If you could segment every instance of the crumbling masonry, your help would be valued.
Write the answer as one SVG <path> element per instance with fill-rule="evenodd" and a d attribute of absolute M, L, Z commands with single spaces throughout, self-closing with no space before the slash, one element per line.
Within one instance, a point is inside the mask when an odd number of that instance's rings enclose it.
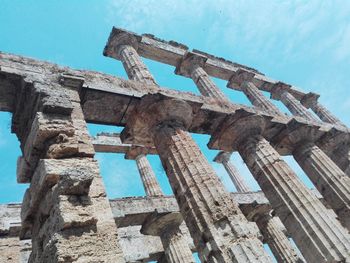
<path fill-rule="evenodd" d="M 190 51 L 185 45 L 171 41 L 167 42 L 148 34 L 140 35 L 113 27 L 103 55 L 122 61 L 130 81 L 97 72 L 73 69 L 10 54 L 0 53 L 0 110 L 12 112 L 12 132 L 16 134 L 20 142 L 22 153 L 17 165 L 17 181 L 29 185 L 21 204 L 9 204 L 0 206 L 0 262 L 144 262 L 153 261 L 175 263 L 195 262 L 192 253 L 197 251 L 201 262 L 272 262 L 262 243 L 267 243 L 278 262 L 350 262 L 350 130 L 318 102 L 318 94 L 304 93 L 287 84 L 272 80 L 256 70 L 197 50 Z M 94 159 L 95 152 L 125 153 L 125 158 L 135 160 L 146 192 L 145 197 L 108 200 L 97 163 Z M 176 74 L 192 79 L 200 92 L 201 96 L 160 87 L 143 62 L 141 56 L 173 66 Z M 236 187 L 238 193 L 228 193 L 189 133 L 210 134 L 209 148 L 221 150 L 215 160 L 224 166 Z M 147 159 L 148 154 L 158 154 L 175 196 L 164 196 Z M 263 191 L 253 193 L 230 160 L 232 151 L 238 152 Z M 252 108 L 230 102 L 210 77 L 226 80 L 228 88 L 242 91 L 252 103 Z M 281 155 L 292 155 L 319 191 L 309 190 L 283 159 Z M 90 123 L 124 126 L 122 134 L 101 134 L 94 138 L 90 137 L 86 125 Z M 283 114 L 262 92 L 269 92 L 272 99 L 281 101 L 290 111 L 290 115 Z"/>

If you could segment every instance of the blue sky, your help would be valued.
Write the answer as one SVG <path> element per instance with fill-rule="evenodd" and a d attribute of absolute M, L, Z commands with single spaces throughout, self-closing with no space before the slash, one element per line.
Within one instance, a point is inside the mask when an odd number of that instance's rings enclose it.
<path fill-rule="evenodd" d="M 103 57 L 102 51 L 113 25 L 140 33 L 150 33 L 167 40 L 174 40 L 203 51 L 254 67 L 268 76 L 294 85 L 305 91 L 312 91 L 321 94 L 320 101 L 345 123 L 350 125 L 350 97 L 349 93 L 350 81 L 350 1 L 237 1 L 220 0 L 212 1 L 148 0 L 138 1 L 134 0 L 124 1 L 110 0 L 106 1 L 78 0 L 63 1 L 19 0 L 2 0 L 0 4 L 0 51 L 8 52 L 41 59 L 76 68 L 97 70 L 126 78 L 126 74 L 119 61 Z M 10 113 L 0 113 L 0 203 L 21 202 L 26 185 L 17 185 L 16 180 L 16 159 L 20 154 L 19 145 L 15 136 L 10 133 Z M 109 197 L 135 196 L 144 194 L 134 161 L 125 160 L 121 154 L 97 154 Z M 192 92 L 199 94 L 192 81 L 174 74 L 174 68 L 151 61 L 144 60 L 160 85 L 175 89 Z M 170 188 L 157 156 L 151 156 L 150 160 L 165 193 L 171 194 Z M 214 79 L 232 101 L 250 105 L 243 94 L 225 88 L 226 82 Z M 232 159 L 253 189 L 259 188 L 240 158 L 235 154 Z M 212 160 L 217 152 L 208 150 L 206 145 L 210 137 L 203 135 L 193 135 L 208 159 Z M 222 166 L 211 162 L 228 190 L 233 192 L 234 188 Z M 88 125 L 91 134 L 101 131 L 120 131 L 120 128 L 95 125 Z M 290 157 L 286 159 L 308 186 L 313 187 L 295 163 Z M 283 106 L 276 102 L 278 106 L 285 110 Z"/>

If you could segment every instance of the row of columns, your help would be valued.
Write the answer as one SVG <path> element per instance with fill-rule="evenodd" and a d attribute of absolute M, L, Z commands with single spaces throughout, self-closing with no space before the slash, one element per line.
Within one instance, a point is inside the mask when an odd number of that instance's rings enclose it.
<path fill-rule="evenodd" d="M 278 262 L 294 263 L 297 262 L 304 262 L 302 258 L 298 254 L 291 243 L 288 239 L 284 232 L 281 226 L 283 226 L 278 217 L 272 217 L 270 213 L 267 212 L 253 218 L 262 234 L 265 241 L 269 246 L 277 261 Z M 222 163 L 227 172 L 236 188 L 237 192 L 245 193 L 246 192 L 250 192 L 251 190 L 234 165 L 230 160 L 230 154 L 222 152 L 220 152 L 214 160 L 217 162 Z"/>
<path fill-rule="evenodd" d="M 188 124 L 181 116 L 192 116 L 192 111 L 187 104 L 180 101 L 169 101 L 169 114 L 162 119 L 153 120 L 147 113 L 148 109 L 163 111 L 165 102 L 143 100 L 136 113 L 139 123 L 143 123 L 148 129 L 159 154 L 180 207 L 181 212 L 187 224 L 202 261 L 207 262 L 230 262 L 234 260 L 252 262 L 266 262 L 270 261 L 263 250 L 260 242 L 241 213 L 236 204 L 232 203 L 228 197 L 226 191 L 195 143 L 186 131 Z M 329 212 L 326 208 L 298 178 L 268 142 L 260 134 L 250 134 L 247 138 L 245 131 L 248 127 L 241 127 L 239 122 L 230 128 L 241 128 L 234 133 L 231 129 L 232 134 L 242 134 L 235 139 L 239 142 L 236 148 L 243 158 L 257 181 L 270 201 L 273 208 L 289 231 L 307 260 L 311 262 L 329 261 L 336 262 L 349 260 L 350 237 L 347 232 L 339 223 L 333 213 Z M 217 88 L 202 68 L 195 67 L 205 81 L 200 81 L 200 90 Z M 137 123 L 130 121 L 126 126 L 131 131 Z M 225 132 L 229 131 L 226 126 Z"/>

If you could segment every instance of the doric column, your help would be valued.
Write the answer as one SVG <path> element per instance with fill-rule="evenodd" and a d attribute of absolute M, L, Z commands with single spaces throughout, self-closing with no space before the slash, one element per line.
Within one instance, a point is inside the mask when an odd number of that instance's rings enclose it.
<path fill-rule="evenodd" d="M 232 162 L 230 162 L 230 158 L 231 154 L 229 153 L 221 152 L 215 157 L 214 161 L 219 162 L 217 163 L 222 163 L 225 169 L 229 175 L 236 188 L 237 192 L 248 192 L 252 191 L 248 185 L 246 183 Z"/>
<path fill-rule="evenodd" d="M 346 176 L 344 172 L 317 146 L 313 143 L 302 142 L 297 146 L 293 152 L 293 156 L 308 176 L 318 190 L 322 195 L 327 203 L 334 209 L 340 220 L 343 225 L 350 230 L 350 177 Z"/>
<path fill-rule="evenodd" d="M 165 256 L 166 262 L 171 263 L 195 263 L 193 256 L 188 244 L 188 240 L 186 239 L 181 231 L 180 226 L 183 221 L 183 219 L 180 213 L 171 213 L 161 216 L 159 216 L 156 212 L 149 216 L 143 224 L 141 229 L 141 233 L 145 234 L 150 235 L 160 236 L 164 249 Z"/>
<path fill-rule="evenodd" d="M 247 97 L 254 106 L 277 115 L 283 115 L 283 113 L 267 98 L 263 95 L 263 93 L 253 84 L 252 79 L 254 78 L 255 74 L 246 70 L 241 69 L 231 77 L 230 81 L 228 82 L 227 87 L 238 90 L 242 91 Z"/>
<path fill-rule="evenodd" d="M 280 220 L 276 217 L 272 217 L 269 213 L 262 213 L 258 217 L 254 219 L 258 226 L 263 236 L 265 241 L 269 246 L 276 259 L 280 263 L 300 263 L 305 262 L 298 254 L 292 244 L 287 237 L 283 232 L 281 228 L 281 224 Z"/>
<path fill-rule="evenodd" d="M 118 52 L 120 56 L 120 60 L 121 60 L 126 71 L 130 79 L 144 82 L 150 84 L 156 84 L 156 82 L 153 77 L 149 72 L 146 66 L 142 61 L 140 57 L 134 47 L 130 45 L 120 45 L 122 46 L 118 47 Z"/>
<path fill-rule="evenodd" d="M 122 138 L 127 143 L 131 139 L 136 143 L 146 144 L 152 138 L 168 177 L 175 196 L 179 205 L 181 213 L 188 228 L 200 257 L 203 262 L 271 262 L 257 237 L 257 229 L 255 223 L 249 223 L 238 207 L 237 203 L 232 200 L 212 168 L 191 137 L 185 130 L 191 123 L 194 109 L 188 104 L 180 100 L 168 99 L 156 94 L 143 97 L 134 114 L 128 121 L 126 127 L 122 133 Z M 138 132 L 144 127 L 142 134 Z M 192 106 L 196 108 L 197 104 Z"/>
<path fill-rule="evenodd" d="M 15 114 L 13 122 L 17 134 L 22 143 L 23 157 L 19 159 L 18 178 L 20 182 L 31 182 L 25 194 L 21 209 L 22 230 L 21 237 L 26 237 L 30 230 L 32 241 L 32 252 L 29 259 L 29 263 L 44 262 L 116 262 L 120 263 L 124 262 L 123 255 L 118 243 L 118 233 L 96 160 L 93 159 L 94 151 L 84 117 L 80 102 L 79 94 L 76 88 L 63 86 L 56 83 L 46 84 L 34 83 L 32 87 L 26 87 L 23 91 L 28 95 L 18 105 L 19 114 Z M 38 109 L 32 122 L 24 118 L 23 112 L 32 112 Z M 33 106 L 38 107 L 34 109 L 27 108 Z M 30 113 L 25 117 L 30 119 Z"/>
<path fill-rule="evenodd" d="M 272 88 L 271 95 L 272 98 L 280 100 L 289 110 L 293 115 L 299 116 L 311 121 L 313 121 L 320 122 L 317 118 L 312 115 L 312 113 L 307 110 L 292 94 L 287 91 L 290 86 L 283 83 L 279 82 Z"/>
<path fill-rule="evenodd" d="M 311 108 L 313 111 L 322 121 L 337 125 L 346 126 L 336 117 L 326 108 L 318 102 L 319 95 L 311 92 L 307 94 L 300 100 L 301 104 L 307 108 Z"/>
<path fill-rule="evenodd" d="M 216 84 L 212 81 L 210 77 L 203 68 L 207 59 L 207 58 L 196 53 L 188 52 L 184 57 L 180 65 L 176 69 L 176 74 L 183 75 L 192 78 L 197 87 L 202 95 L 208 97 L 216 98 L 216 99 L 228 102 L 228 99 Z"/>
<path fill-rule="evenodd" d="M 163 195 L 162 191 L 153 171 L 147 158 L 145 154 L 141 154 L 136 157 L 136 161 L 137 165 L 145 191 L 147 196 L 159 196 Z"/>
<path fill-rule="evenodd" d="M 283 160 L 273 147 L 259 133 L 264 132 L 265 122 L 264 117 L 243 113 L 233 115 L 231 120 L 225 120 L 218 131 L 214 134 L 209 146 L 213 148 L 219 148 L 225 151 L 238 150 L 246 164 L 264 192 L 276 214 L 281 220 L 296 243 L 305 258 L 309 262 L 342 262 L 350 259 L 350 237 L 347 230 L 341 226 L 339 222 L 304 184 L 300 180 L 297 176 Z"/>

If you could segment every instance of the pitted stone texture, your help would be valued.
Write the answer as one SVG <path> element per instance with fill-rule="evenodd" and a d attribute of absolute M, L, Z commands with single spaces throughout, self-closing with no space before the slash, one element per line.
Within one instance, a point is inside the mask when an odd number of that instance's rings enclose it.
<path fill-rule="evenodd" d="M 18 237 L 0 237 L 0 262 L 12 263 L 16 263 L 21 262 L 20 259 L 20 242 Z"/>
<path fill-rule="evenodd" d="M 31 226 L 33 249 L 29 262 L 94 262 L 123 262 L 120 249 L 117 244 L 117 233 L 111 210 L 105 195 L 103 184 L 98 169 L 97 163 L 91 159 L 87 158 L 75 159 L 71 158 L 59 160 L 45 160 L 39 165 L 31 183 L 29 194 L 26 194 L 22 209 L 23 226 Z"/>
<path fill-rule="evenodd" d="M 293 154 L 298 163 L 309 177 L 329 205 L 334 209 L 337 214 L 339 219 L 343 226 L 350 230 L 350 177 L 346 176 L 344 172 L 317 146 L 312 143 L 302 143 L 295 150 Z"/>
<path fill-rule="evenodd" d="M 230 162 L 230 158 L 231 154 L 223 152 L 221 152 L 215 157 L 214 161 L 222 163 L 224 167 L 231 179 L 236 188 L 237 192 L 248 192 L 252 191 L 248 185 L 246 183 L 232 162 Z"/>
<path fill-rule="evenodd" d="M 163 195 L 162 191 L 154 173 L 147 158 L 144 154 L 141 154 L 136 157 L 136 162 L 141 178 L 147 196 L 159 196 Z"/>
<path fill-rule="evenodd" d="M 276 217 L 272 217 L 266 213 L 255 220 L 263 236 L 265 241 L 269 246 L 277 261 L 281 263 L 300 263 L 305 262 L 298 254 L 297 252 L 281 229 L 281 224 L 280 220 Z"/>

